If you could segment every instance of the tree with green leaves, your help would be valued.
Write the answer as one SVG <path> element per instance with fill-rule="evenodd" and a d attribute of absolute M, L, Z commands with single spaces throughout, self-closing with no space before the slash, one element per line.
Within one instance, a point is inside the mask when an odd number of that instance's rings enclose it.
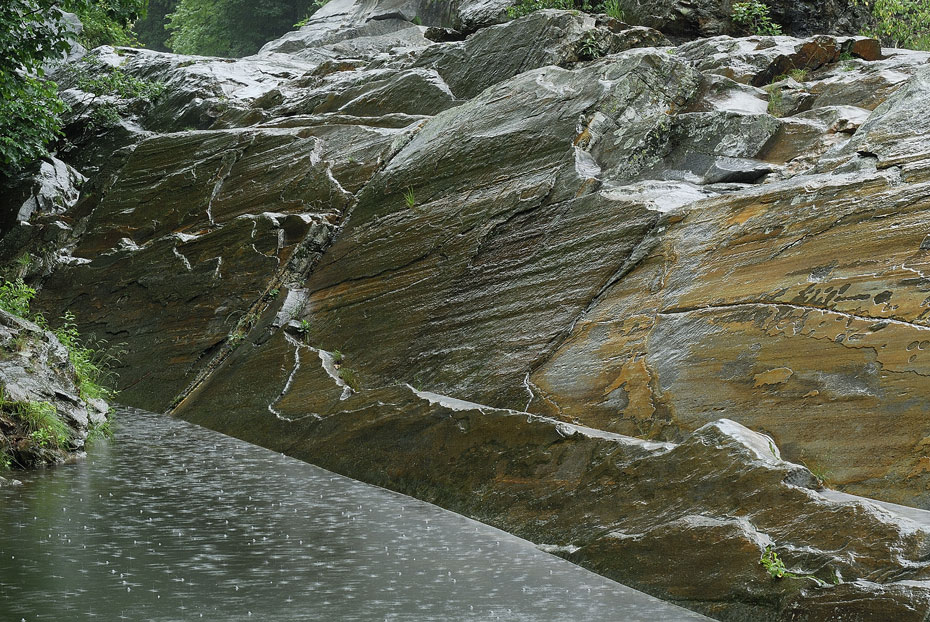
<path fill-rule="evenodd" d="M 135 22 L 133 29 L 141 44 L 150 49 L 161 51 L 169 51 L 167 44 L 169 33 L 166 28 L 167 16 L 176 10 L 179 0 L 149 0 L 148 9 L 144 18 Z"/>
<path fill-rule="evenodd" d="M 232 57 L 238 57 L 255 53 L 267 42 L 293 29 L 295 23 L 326 2 L 314 2 L 310 0 L 180 0 L 174 12 L 168 15 L 167 28 L 172 32 L 167 45 L 177 53 Z"/>
<path fill-rule="evenodd" d="M 865 3 L 871 11 L 875 19 L 875 25 L 864 33 L 881 39 L 883 44 L 898 47 L 925 50 L 930 50 L 930 2 L 926 0 L 854 0 L 858 3 Z"/>
<path fill-rule="evenodd" d="M 79 17 L 83 25 L 83 32 L 80 40 L 86 47 L 91 48 L 101 45 L 134 45 L 138 43 L 131 29 L 132 25 L 139 19 L 145 16 L 149 0 L 89 0 L 77 1 L 71 0 L 72 9 Z"/>
<path fill-rule="evenodd" d="M 80 41 L 90 46 L 105 43 L 121 43 L 132 22 L 144 13 L 147 0 L 3 0 L 0 4 L 0 177 L 11 176 L 35 160 L 46 155 L 48 145 L 60 134 L 61 120 L 65 107 L 57 95 L 57 85 L 45 78 L 45 67 L 61 59 L 68 53 L 76 36 L 63 16 L 63 11 L 75 12 L 86 27 Z"/>
<path fill-rule="evenodd" d="M 58 99 L 56 85 L 43 79 L 45 65 L 65 55 L 71 46 L 69 39 L 72 35 L 61 18 L 61 12 L 55 0 L 5 0 L 0 6 L 0 175 L 10 175 L 46 153 L 46 145 L 58 135 L 60 124 L 59 115 L 64 111 L 64 104 Z"/>

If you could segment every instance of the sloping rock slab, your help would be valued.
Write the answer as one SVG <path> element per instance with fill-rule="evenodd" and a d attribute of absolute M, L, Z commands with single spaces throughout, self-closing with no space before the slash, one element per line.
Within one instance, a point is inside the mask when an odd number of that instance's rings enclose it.
<path fill-rule="evenodd" d="M 817 493 L 817 480 L 803 467 L 782 461 L 772 440 L 725 419 L 704 426 L 679 445 L 647 442 L 512 411 L 500 410 L 405 387 L 389 387 L 357 393 L 338 384 L 327 354 L 293 340 L 275 340 L 243 350 L 174 412 L 187 419 L 354 477 L 422 498 L 528 538 L 589 567 L 658 596 L 722 619 L 786 620 L 806 602 L 844 593 L 844 585 L 808 591 L 815 579 L 773 579 L 758 562 L 768 546 L 773 547 L 794 573 L 814 576 L 825 586 L 860 578 L 884 584 L 904 605 L 926 613 L 928 605 L 917 595 L 907 596 L 907 580 L 924 581 L 930 574 L 925 558 L 930 548 L 930 532 L 865 501 L 837 502 Z M 846 601 L 843 612 L 854 620 L 860 611 L 873 611 L 875 602 Z M 829 620 L 833 609 L 808 609 L 805 620 Z M 292 401 L 287 415 L 278 409 L 295 389 L 304 397 Z M 253 370 L 261 367 L 269 372 L 257 384 Z"/>
<path fill-rule="evenodd" d="M 244 319 L 251 325 L 256 319 L 249 312 L 277 284 L 292 261 L 305 262 L 322 249 L 351 198 L 329 172 L 328 164 L 319 157 L 320 141 L 297 128 L 185 133 L 160 136 L 143 142 L 131 155 L 99 201 L 86 203 L 80 208 L 90 214 L 80 221 L 84 234 L 73 251 L 73 261 L 52 275 L 44 287 L 39 306 L 54 317 L 69 309 L 77 316 L 82 331 L 114 343 L 125 343 L 128 352 L 120 362 L 128 372 L 119 379 L 124 398 L 153 410 L 163 409 L 211 359 L 210 355 Z"/>

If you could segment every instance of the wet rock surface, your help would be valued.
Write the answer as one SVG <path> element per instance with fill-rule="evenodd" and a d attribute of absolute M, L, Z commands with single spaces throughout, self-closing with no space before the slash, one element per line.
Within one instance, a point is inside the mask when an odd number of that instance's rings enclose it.
<path fill-rule="evenodd" d="M 164 410 L 347 474 L 429 500 L 554 547 L 571 559 L 653 594 L 725 620 L 863 619 L 884 607 L 926 615 L 925 528 L 868 502 L 822 495 L 820 480 L 847 492 L 930 508 L 930 426 L 925 422 L 928 333 L 926 268 L 930 135 L 921 105 L 930 94 L 930 54 L 882 49 L 872 40 L 854 36 L 708 38 L 673 46 L 658 31 L 571 12 L 544 11 L 503 24 L 504 2 L 429 3 L 333 0 L 307 26 L 238 61 L 103 49 L 86 70 L 109 66 L 166 86 L 149 102 L 119 101 L 120 123 L 88 132 L 87 121 L 101 103 L 67 83 L 77 106 L 68 131 L 78 139 L 63 160 L 87 175 L 78 200 L 30 213 L 6 235 L 0 248 L 11 259 L 50 240 L 57 251 L 33 274 L 43 282 L 37 306 L 53 317 L 72 309 L 82 331 L 128 346 L 120 377 L 123 401 L 154 410 Z M 772 578 L 758 561 L 770 545 L 801 578 Z"/>

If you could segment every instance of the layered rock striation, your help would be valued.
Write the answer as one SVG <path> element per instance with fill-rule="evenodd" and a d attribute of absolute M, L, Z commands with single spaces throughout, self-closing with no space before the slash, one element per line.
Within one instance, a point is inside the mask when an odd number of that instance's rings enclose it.
<path fill-rule="evenodd" d="M 725 620 L 867 619 L 870 611 L 921 621 L 928 611 L 927 522 L 822 487 L 930 509 L 930 424 L 927 419 L 930 330 L 927 287 L 930 129 L 922 104 L 930 94 L 930 54 L 881 48 L 875 40 L 852 36 L 702 38 L 674 46 L 659 30 L 580 13 L 546 10 L 508 22 L 495 2 L 426 3 L 332 0 L 306 27 L 269 44 L 256 56 L 233 60 L 101 48 L 84 58 L 81 71 L 91 75 L 116 71 L 165 86 L 150 100 L 88 93 L 78 78 L 61 77 L 73 111 L 67 131 L 71 145 L 46 181 L 11 194 L 0 255 L 40 255 L 31 275 L 43 283 L 38 303 L 51 316 L 74 311 L 82 332 L 129 345 L 119 375 L 124 402 L 166 411 L 367 481 L 406 492 L 506 528 L 625 583 Z M 798 577 L 773 578 L 758 561 L 772 549 Z M 103 106 L 119 111 L 119 120 L 100 124 Z"/>

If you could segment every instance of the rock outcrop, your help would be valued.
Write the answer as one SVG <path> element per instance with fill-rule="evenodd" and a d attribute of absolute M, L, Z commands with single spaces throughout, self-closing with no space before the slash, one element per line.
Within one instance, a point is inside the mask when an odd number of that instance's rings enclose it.
<path fill-rule="evenodd" d="M 73 108 L 64 160 L 88 177 L 77 200 L 54 201 L 8 222 L 0 249 L 6 258 L 54 245 L 32 276 L 43 281 L 38 305 L 52 317 L 74 311 L 82 331 L 129 347 L 119 372 L 124 402 L 166 411 L 367 481 L 416 495 L 523 535 L 596 571 L 724 620 L 868 619 L 871 611 L 895 611 L 895 619 L 924 619 L 928 611 L 927 522 L 822 487 L 930 509 L 930 425 L 926 421 L 930 353 L 925 212 L 930 205 L 930 128 L 921 106 L 930 94 L 930 54 L 888 49 L 860 36 L 704 38 L 673 47 L 659 30 L 572 12 L 546 10 L 502 24 L 507 3 L 473 0 L 449 3 L 332 0 L 306 27 L 235 61 L 103 48 L 83 60 L 85 73 L 118 71 L 166 86 L 151 100 L 89 95 L 79 79 L 62 80 Z M 774 579 L 758 561 L 770 546 L 800 578 Z M 120 120 L 100 126 L 100 106 L 118 110 Z"/>

